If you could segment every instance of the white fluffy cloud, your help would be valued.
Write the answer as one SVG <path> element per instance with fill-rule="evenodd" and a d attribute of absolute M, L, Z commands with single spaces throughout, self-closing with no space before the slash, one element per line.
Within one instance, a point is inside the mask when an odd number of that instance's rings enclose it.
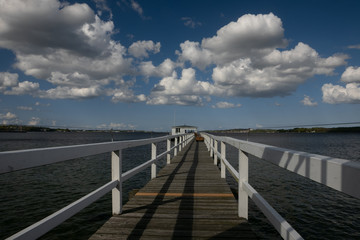
<path fill-rule="evenodd" d="M 4 92 L 6 90 L 11 87 L 16 87 L 18 84 L 18 74 L 15 74 L 7 72 L 0 72 L 0 92 Z"/>
<path fill-rule="evenodd" d="M 342 82 L 346 83 L 345 87 L 338 85 L 334 85 L 330 83 L 323 85 L 322 90 L 323 96 L 323 100 L 325 103 L 334 104 L 345 103 L 360 104 L 360 67 L 355 67 L 351 66 L 347 67 L 341 77 Z"/>
<path fill-rule="evenodd" d="M 342 75 L 341 77 L 341 81 L 347 83 L 356 82 L 360 82 L 360 67 L 356 67 L 350 66 L 351 67 L 347 67 L 345 71 Z"/>
<path fill-rule="evenodd" d="M 218 30 L 216 35 L 210 38 L 204 38 L 201 43 L 186 41 L 180 45 L 182 52 L 178 53 L 181 60 L 186 61 L 190 61 L 193 65 L 202 69 L 212 63 L 219 64 L 224 64 L 241 58 L 245 58 L 251 56 L 264 55 L 271 52 L 273 49 L 285 46 L 286 41 L 283 37 L 283 31 L 281 19 L 271 13 L 266 15 L 261 14 L 257 15 L 248 14 L 241 17 L 235 22 L 230 23 Z"/>
<path fill-rule="evenodd" d="M 84 88 L 59 87 L 57 87 L 52 89 L 39 91 L 39 96 L 40 98 L 59 99 L 70 99 L 87 98 L 91 98 L 96 97 L 101 95 L 102 91 L 99 87 L 95 86 L 92 87 Z"/>
<path fill-rule="evenodd" d="M 144 76 L 148 77 L 152 76 L 157 77 L 164 77 L 171 76 L 175 68 L 183 65 L 180 63 L 176 63 L 171 60 L 167 58 L 158 66 L 157 67 L 153 65 L 152 61 L 148 61 L 140 63 L 139 68 L 139 72 Z"/>
<path fill-rule="evenodd" d="M 131 55 L 137 58 L 145 58 L 149 57 L 148 52 L 151 52 L 155 54 L 160 52 L 160 48 L 161 46 L 160 42 L 157 42 L 156 45 L 153 41 L 149 40 L 150 41 L 139 41 L 132 43 L 128 50 Z"/>
<path fill-rule="evenodd" d="M 278 49 L 286 46 L 287 41 L 284 37 L 284 28 L 283 30 L 281 19 L 271 13 L 269 14 L 260 14 L 256 15 L 248 14 L 241 17 L 236 22 L 232 22 L 219 29 L 214 37 L 205 38 L 200 42 L 186 41 L 180 44 L 181 51 L 177 52 L 180 61 L 189 61 L 193 66 L 203 70 L 207 67 L 215 65 L 212 76 L 213 82 L 191 82 L 195 86 L 200 83 L 207 86 L 206 90 L 208 95 L 243 97 L 265 97 L 284 96 L 289 95 L 296 90 L 298 86 L 316 74 L 332 75 L 336 67 L 346 64 L 347 56 L 338 54 L 325 58 L 320 57 L 318 53 L 308 45 L 300 42 L 293 49 L 285 50 Z M 180 87 L 178 91 L 184 90 L 182 94 L 188 94 L 185 87 Z M 202 91 L 201 94 L 206 95 Z"/>
<path fill-rule="evenodd" d="M 215 93 L 216 89 L 209 82 L 199 81 L 196 80 L 195 71 L 193 68 L 183 69 L 181 77 L 179 79 L 175 71 L 173 72 L 172 76 L 163 78 L 159 83 L 154 86 L 151 93 L 150 98 L 147 103 L 150 104 L 154 104 L 158 105 L 163 104 L 191 105 L 202 105 L 202 100 L 201 96 L 209 95 Z"/>
<path fill-rule="evenodd" d="M 77 98 L 98 96 L 101 89 L 112 82 L 118 83 L 123 82 L 122 76 L 135 73 L 132 63 L 132 58 L 125 58 L 126 50 L 119 42 L 112 41 L 111 36 L 114 32 L 114 25 L 112 21 L 102 21 L 87 4 L 63 4 L 56 0 L 40 0 L 28 1 L 16 0 L 10 1 L 0 0 L 0 47 L 12 50 L 15 54 L 17 61 L 14 66 L 23 71 L 27 75 L 46 80 L 56 87 L 52 89 L 38 91 L 40 97 L 59 98 Z M 14 88 L 9 90 L 6 94 L 27 94 L 30 90 L 35 97 L 34 89 L 39 88 L 38 83 L 24 82 L 17 86 L 9 85 L 9 80 L 0 82 L 0 91 L 4 91 L 4 86 Z"/>
<path fill-rule="evenodd" d="M 9 112 L 5 113 L 7 114 L 0 114 L 0 116 L 1 124 L 5 124 L 3 125 L 10 124 L 15 124 L 19 123 L 19 121 L 16 115 L 16 114 Z"/>
<path fill-rule="evenodd" d="M 345 103 L 355 103 L 359 104 L 360 102 L 360 83 L 349 83 L 344 87 L 343 87 L 339 85 L 334 85 L 330 83 L 328 84 L 324 84 L 322 88 L 323 97 L 323 101 L 326 103 L 332 104 Z"/>
<path fill-rule="evenodd" d="M 145 102 L 147 99 L 147 97 L 143 94 L 136 95 L 130 90 L 116 89 L 113 94 L 112 101 L 116 103 L 117 102 Z"/>
<path fill-rule="evenodd" d="M 219 102 L 216 103 L 216 104 L 211 107 L 214 108 L 221 108 L 225 109 L 228 108 L 232 108 L 241 107 L 241 104 L 236 104 L 223 101 Z"/>
<path fill-rule="evenodd" d="M 40 118 L 36 117 L 32 117 L 30 121 L 29 120 L 28 125 L 33 126 L 39 125 L 40 123 Z"/>
<path fill-rule="evenodd" d="M 317 106 L 318 104 L 317 102 L 313 101 L 314 100 L 309 97 L 310 96 L 304 95 L 304 99 L 300 101 L 302 102 L 301 103 L 305 106 Z"/>
<path fill-rule="evenodd" d="M 315 50 L 303 43 L 299 43 L 294 49 L 283 51 L 275 50 L 259 59 L 249 57 L 236 60 L 224 65 L 215 67 L 212 75 L 215 85 L 222 88 L 227 91 L 223 91 L 226 95 L 242 97 L 242 96 L 257 97 L 264 97 L 283 96 L 288 95 L 295 91 L 299 85 L 303 83 L 309 78 L 317 74 L 332 74 L 335 67 L 345 64 L 345 60 L 346 56 L 342 55 L 332 56 L 328 58 L 321 58 Z"/>

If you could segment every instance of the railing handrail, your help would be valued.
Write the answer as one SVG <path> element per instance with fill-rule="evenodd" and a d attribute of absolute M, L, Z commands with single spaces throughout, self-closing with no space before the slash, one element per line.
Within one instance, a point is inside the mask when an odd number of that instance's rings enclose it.
<path fill-rule="evenodd" d="M 283 239 L 303 239 L 299 233 L 248 183 L 248 156 L 249 154 L 310 179 L 355 197 L 360 198 L 360 189 L 356 186 L 360 179 L 360 163 L 354 162 L 348 160 L 335 158 L 286 149 L 258 143 L 250 142 L 223 136 L 217 136 L 206 133 L 202 133 L 211 155 L 214 156 L 214 164 L 217 164 L 217 157 L 221 162 L 221 177 L 225 178 L 225 170 L 226 168 L 238 183 L 238 213 L 240 217 L 248 218 L 248 205 L 247 200 L 249 196 L 260 209 L 279 233 Z M 236 171 L 226 158 L 226 147 L 225 142 L 239 150 L 239 171 Z M 218 151 L 218 143 L 221 142 L 221 152 Z"/>
<path fill-rule="evenodd" d="M 354 197 L 360 199 L 360 188 L 357 186 L 360 181 L 360 163 L 348 160 L 304 152 L 287 149 L 259 143 L 252 142 L 236 139 L 231 137 L 217 136 L 206 133 L 214 139 L 220 142 L 224 142 L 242 151 L 295 173 L 342 192 Z"/>
<path fill-rule="evenodd" d="M 75 145 L 54 147 L 40 148 L 21 150 L 17 150 L 0 152 L 0 174 L 35 167 L 41 166 L 78 158 L 114 151 L 148 144 L 152 143 L 156 143 L 177 137 L 181 137 L 187 134 L 179 134 L 177 135 L 169 135 L 153 138 L 134 140 L 129 140 L 109 142 L 96 143 Z"/>
<path fill-rule="evenodd" d="M 182 146 L 185 146 L 193 138 L 193 134 L 179 134 L 177 135 L 171 135 L 155 138 L 135 140 L 129 140 L 114 142 L 88 144 L 59 147 L 42 148 L 23 150 L 0 152 L 0 173 L 4 173 L 34 167 L 51 164 L 57 162 L 88 156 L 108 152 L 112 152 L 112 173 L 122 169 L 121 156 L 121 150 L 142 145 L 152 144 L 152 154 L 151 159 L 140 165 L 124 173 L 120 172 L 120 176 L 116 176 L 109 182 L 98 188 L 92 192 L 61 209 L 56 212 L 9 237 L 6 239 L 35 239 L 41 236 L 74 215 L 100 198 L 110 191 L 113 191 L 113 213 L 114 211 L 114 206 L 119 208 L 121 214 L 122 204 L 122 197 L 119 197 L 114 199 L 114 193 L 122 196 L 122 182 L 123 182 L 151 165 L 153 175 L 155 166 L 155 176 L 156 174 L 156 167 L 154 163 L 167 155 L 167 164 L 170 160 L 170 153 L 173 149 L 175 157 L 177 153 L 177 149 L 181 150 Z M 167 140 L 167 150 L 156 156 L 156 143 L 160 142 Z M 117 160 L 120 165 L 118 169 L 114 169 L 113 163 L 117 159 L 113 157 L 116 153 L 120 155 Z M 175 138 L 175 144 L 171 149 L 170 145 L 170 139 Z M 24 164 L 21 164 L 21 161 L 30 160 Z"/>

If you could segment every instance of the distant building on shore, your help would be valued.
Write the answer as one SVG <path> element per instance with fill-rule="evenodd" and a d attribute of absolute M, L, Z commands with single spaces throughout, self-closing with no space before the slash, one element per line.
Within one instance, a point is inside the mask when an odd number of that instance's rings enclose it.
<path fill-rule="evenodd" d="M 180 126 L 173 126 L 172 129 L 171 134 L 174 135 L 179 134 L 190 133 L 197 132 L 197 127 L 195 126 L 182 125 Z"/>

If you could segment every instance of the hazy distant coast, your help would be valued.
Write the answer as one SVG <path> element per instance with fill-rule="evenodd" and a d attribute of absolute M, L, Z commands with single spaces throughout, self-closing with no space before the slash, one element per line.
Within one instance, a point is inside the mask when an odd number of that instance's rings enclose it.
<path fill-rule="evenodd" d="M 221 133 L 326 133 L 345 132 L 350 132 L 354 133 L 355 132 L 359 132 L 360 134 L 360 127 L 343 127 L 327 128 L 323 128 L 317 127 L 315 128 L 302 128 L 282 129 L 236 129 L 218 130 L 210 131 L 208 132 Z"/>

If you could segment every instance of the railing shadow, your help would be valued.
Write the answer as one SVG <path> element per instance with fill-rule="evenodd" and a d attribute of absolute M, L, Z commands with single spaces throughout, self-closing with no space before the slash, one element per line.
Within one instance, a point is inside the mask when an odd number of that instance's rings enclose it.
<path fill-rule="evenodd" d="M 165 195 L 158 194 L 154 199 L 150 206 L 155 206 L 147 209 L 143 216 L 140 220 L 136 225 L 130 234 L 129 233 L 128 239 L 140 239 L 149 223 L 154 215 L 159 205 L 163 205 L 158 203 L 160 202 L 164 202 Z M 164 184 L 159 192 L 162 193 L 166 193 L 170 187 L 170 186 L 182 165 L 183 165 L 188 154 L 193 144 L 197 142 L 194 141 L 189 144 L 180 161 L 177 165 Z M 178 198 L 175 200 L 174 201 L 178 201 Z"/>
<path fill-rule="evenodd" d="M 176 232 L 182 230 L 184 230 L 189 233 L 192 233 L 193 229 L 192 230 L 193 226 L 194 216 L 193 218 L 194 212 L 194 197 L 192 196 L 188 196 L 190 197 L 186 197 L 182 198 L 179 207 L 179 212 L 174 229 L 172 238 L 176 238 Z M 190 168 L 189 169 L 185 184 L 183 193 L 195 193 L 195 188 L 194 183 L 195 179 L 195 175 L 199 160 L 199 143 L 195 141 L 194 142 L 195 146 L 195 150 L 193 158 L 193 161 Z M 186 211 L 186 216 L 182 217 L 181 213 Z"/>

